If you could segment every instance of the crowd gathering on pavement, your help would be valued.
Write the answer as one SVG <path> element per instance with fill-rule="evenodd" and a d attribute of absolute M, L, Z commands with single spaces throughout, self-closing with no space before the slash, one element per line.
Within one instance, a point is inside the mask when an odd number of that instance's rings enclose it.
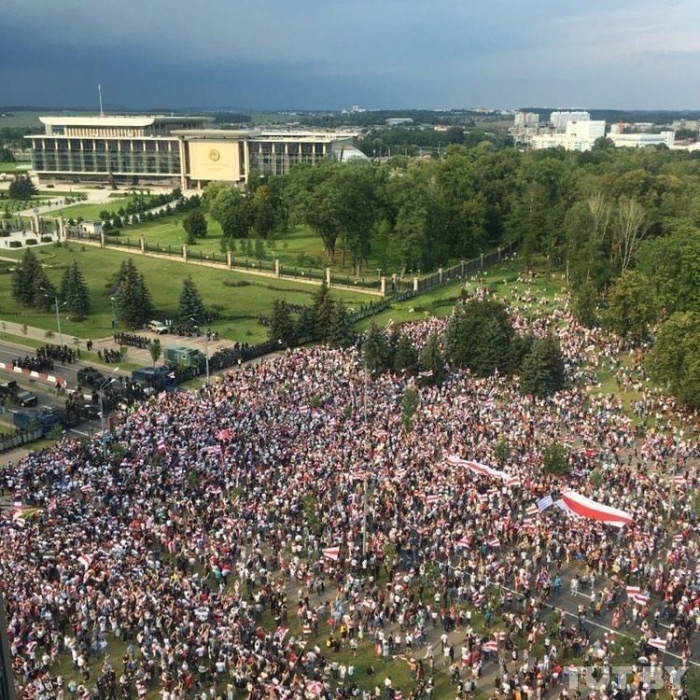
<path fill-rule="evenodd" d="M 515 326 L 540 334 L 557 328 L 571 387 L 546 400 L 523 396 L 511 377 L 478 378 L 452 368 L 441 386 L 423 386 L 412 376 L 366 376 L 359 350 L 299 349 L 226 374 L 205 393 L 177 392 L 159 395 L 128 411 L 112 429 L 106 451 L 100 437 L 64 442 L 5 468 L 1 488 L 18 506 L 0 516 L 0 585 L 6 599 L 11 650 L 22 699 L 144 698 L 155 691 L 162 700 L 330 698 L 432 699 L 437 671 L 449 675 L 451 697 L 521 699 L 590 697 L 596 700 L 646 700 L 656 697 L 652 673 L 658 671 L 673 698 L 683 698 L 679 677 L 693 664 L 693 642 L 700 628 L 700 577 L 697 523 L 691 497 L 697 488 L 696 445 L 691 418 L 666 398 L 646 390 L 635 409 L 648 426 L 641 433 L 613 395 L 601 395 L 592 384 L 595 367 L 619 371 L 620 343 L 600 331 L 582 328 L 563 310 L 529 320 L 514 303 Z M 556 505 L 563 487 L 632 514 L 633 525 L 617 528 L 575 515 Z M 542 469 L 543 452 L 553 441 L 570 446 L 570 474 L 556 477 Z M 634 669 L 625 678 L 612 673 L 625 634 L 637 640 Z M 432 318 L 402 327 L 419 344 L 446 327 L 446 319 Z M 502 468 L 510 477 L 503 481 L 462 468 L 450 456 Z M 407 388 L 416 389 L 420 401 L 408 430 L 400 406 Z M 337 648 L 357 653 L 372 648 L 372 665 L 338 662 Z M 571 683 L 574 665 L 586 665 L 599 690 Z M 410 686 L 398 687 L 385 667 L 410 669 Z M 557 604 L 566 595 L 576 600 L 571 610 Z M 506 291 L 512 303 L 521 298 L 516 288 Z M 116 640 L 125 651 L 114 657 Z"/>

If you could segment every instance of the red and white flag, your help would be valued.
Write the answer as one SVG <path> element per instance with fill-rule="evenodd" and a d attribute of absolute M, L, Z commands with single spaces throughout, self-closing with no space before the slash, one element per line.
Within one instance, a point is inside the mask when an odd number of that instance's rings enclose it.
<path fill-rule="evenodd" d="M 500 538 L 494 537 L 488 541 L 489 546 L 494 547 L 498 547 L 502 544 L 501 543 L 499 539 Z"/>
<path fill-rule="evenodd" d="M 78 557 L 78 561 L 83 565 L 86 570 L 89 569 L 92 563 L 93 557 L 90 555 L 84 554 Z"/>
<path fill-rule="evenodd" d="M 656 638 L 649 640 L 648 644 L 652 647 L 661 651 L 665 651 L 667 644 L 666 640 L 661 638 Z"/>
<path fill-rule="evenodd" d="M 462 538 L 457 541 L 456 546 L 460 548 L 466 548 L 470 547 L 470 542 L 466 538 Z"/>
<path fill-rule="evenodd" d="M 429 505 L 433 505 L 441 501 L 441 496 L 436 494 L 432 494 L 424 496 L 425 503 Z"/>
<path fill-rule="evenodd" d="M 207 447 L 207 455 L 210 456 L 220 456 L 222 453 L 222 449 L 220 445 L 212 445 Z"/>
<path fill-rule="evenodd" d="M 282 643 L 289 630 L 286 627 L 278 626 L 274 634 L 274 639 Z"/>
<path fill-rule="evenodd" d="M 337 562 L 338 558 L 339 560 L 340 547 L 332 547 L 323 549 L 322 552 L 323 556 Z"/>
<path fill-rule="evenodd" d="M 540 512 L 537 505 L 531 505 L 526 509 L 526 513 L 531 516 L 537 515 Z"/>
<path fill-rule="evenodd" d="M 492 640 L 485 643 L 482 647 L 482 651 L 489 653 L 496 653 L 498 650 L 498 643 Z"/>
<path fill-rule="evenodd" d="M 649 603 L 650 597 L 648 594 L 642 593 L 641 588 L 637 586 L 627 586 L 625 590 L 628 597 L 635 603 L 641 605 L 646 605 Z"/>

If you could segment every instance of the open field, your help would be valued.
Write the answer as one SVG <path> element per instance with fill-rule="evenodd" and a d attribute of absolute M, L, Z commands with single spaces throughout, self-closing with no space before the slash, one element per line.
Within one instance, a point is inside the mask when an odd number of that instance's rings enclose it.
<path fill-rule="evenodd" d="M 280 280 L 249 276 L 244 274 L 183 263 L 175 259 L 131 256 L 138 269 L 144 274 L 155 305 L 165 317 L 173 317 L 176 311 L 183 278 L 190 274 L 206 306 L 216 312 L 220 318 L 210 326 L 223 338 L 240 342 L 258 342 L 267 338 L 267 329 L 259 323 L 259 315 L 269 315 L 274 299 L 283 298 L 290 303 L 308 305 L 317 287 Z M 77 259 L 90 290 L 93 311 L 85 321 L 75 322 L 64 316 L 61 320 L 62 333 L 83 338 L 97 338 L 112 335 L 112 308 L 107 286 L 109 281 L 129 254 L 72 243 L 65 247 L 42 247 L 35 250 L 53 284 L 59 288 L 64 268 Z M 10 294 L 10 274 L 0 275 L 0 307 L 3 319 L 56 331 L 56 314 L 17 308 Z M 362 294 L 335 290 L 333 296 L 351 305 L 366 302 L 373 299 Z M 23 251 L 5 251 L 5 256 L 20 259 Z"/>

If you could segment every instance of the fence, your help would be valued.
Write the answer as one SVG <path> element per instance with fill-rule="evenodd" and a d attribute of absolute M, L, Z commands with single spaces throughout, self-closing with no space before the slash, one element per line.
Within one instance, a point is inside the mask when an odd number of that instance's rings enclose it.
<path fill-rule="evenodd" d="M 215 265 L 241 271 L 260 272 L 281 278 L 321 283 L 329 274 L 331 287 L 342 287 L 381 294 L 382 284 L 380 275 L 371 278 L 343 275 L 319 269 L 282 266 L 279 261 L 259 260 L 252 261 L 247 258 L 241 258 L 225 253 L 199 251 L 187 248 L 187 261 Z M 400 301 L 468 277 L 504 260 L 518 246 L 514 240 L 496 250 L 478 257 L 421 277 L 402 279 L 395 275 L 386 280 L 385 296 L 394 301 Z M 104 245 L 111 247 L 123 247 L 155 255 L 174 256 L 183 260 L 183 247 L 150 243 L 141 238 L 134 240 L 104 233 Z M 103 235 L 84 232 L 77 229 L 69 229 L 69 239 L 101 244 Z"/>
<path fill-rule="evenodd" d="M 40 428 L 35 430 L 22 431 L 11 435 L 4 435 L 0 436 L 0 452 L 5 452 L 13 449 L 21 445 L 36 441 L 42 438 L 43 434 L 42 429 Z"/>

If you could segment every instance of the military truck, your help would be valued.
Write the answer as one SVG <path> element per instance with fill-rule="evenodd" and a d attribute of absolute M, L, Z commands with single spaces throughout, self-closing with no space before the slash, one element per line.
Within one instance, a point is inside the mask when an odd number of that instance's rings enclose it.
<path fill-rule="evenodd" d="M 177 378 L 193 378 L 206 370 L 206 356 L 199 350 L 185 346 L 167 346 L 164 351 L 164 361 L 166 366 L 176 370 Z"/>
<path fill-rule="evenodd" d="M 26 431 L 33 430 L 37 428 L 41 428 L 43 436 L 47 438 L 56 426 L 61 427 L 61 421 L 58 415 L 49 409 L 39 408 L 26 408 L 15 412 L 13 416 L 13 423 L 18 429 Z"/>
<path fill-rule="evenodd" d="M 33 393 L 29 391 L 23 390 L 19 387 L 15 380 L 0 383 L 0 398 L 4 401 L 9 401 L 21 407 L 31 407 L 38 405 L 38 397 Z"/>
<path fill-rule="evenodd" d="M 165 366 L 159 366 L 150 368 L 148 367 L 132 371 L 132 381 L 139 384 L 145 389 L 149 389 L 156 392 L 165 391 L 174 391 L 178 386 L 175 373 L 172 368 Z"/>

